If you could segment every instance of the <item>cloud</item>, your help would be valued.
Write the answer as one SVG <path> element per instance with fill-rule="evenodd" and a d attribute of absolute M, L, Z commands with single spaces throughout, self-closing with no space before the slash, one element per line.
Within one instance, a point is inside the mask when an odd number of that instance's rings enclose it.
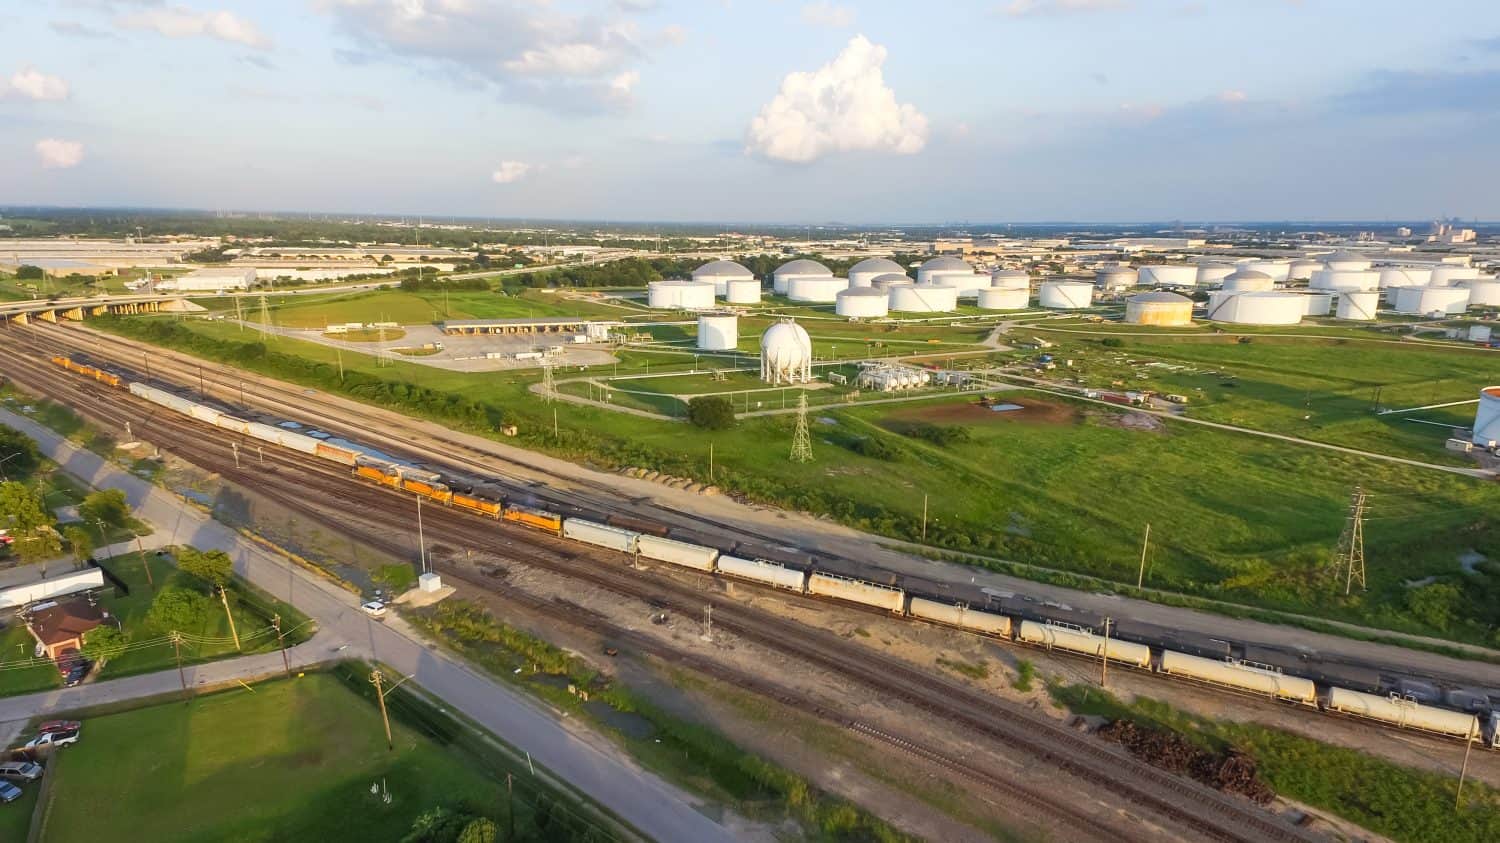
<path fill-rule="evenodd" d="M 271 42 L 254 23 L 229 11 L 200 11 L 180 6 L 150 7 L 117 17 L 114 24 L 125 29 L 148 30 L 170 38 L 207 37 L 260 49 L 270 49 Z"/>
<path fill-rule="evenodd" d="M 492 0 L 483 3 L 464 0 L 318 0 L 315 7 L 333 17 L 336 30 L 346 36 L 356 49 L 337 51 L 346 60 L 359 62 L 392 61 L 447 75 L 457 85 L 489 89 L 504 100 L 525 102 L 556 111 L 595 112 L 625 108 L 631 104 L 630 87 L 618 84 L 623 74 L 634 73 L 650 47 L 662 46 L 680 35 L 680 29 L 670 27 L 661 35 L 642 35 L 635 21 L 623 15 L 646 10 L 646 3 L 615 4 L 603 16 L 576 14 L 540 0 Z"/>
<path fill-rule="evenodd" d="M 67 99 L 69 95 L 69 87 L 66 81 L 59 77 L 46 74 L 31 67 L 27 67 L 17 71 L 6 80 L 0 80 L 0 97 L 16 97 L 38 101 L 58 101 Z"/>
<path fill-rule="evenodd" d="M 748 129 L 745 151 L 774 160 L 805 163 L 834 152 L 867 151 L 903 154 L 918 153 L 926 144 L 929 121 L 912 104 L 898 104 L 893 90 L 886 86 L 881 69 L 888 51 L 858 34 L 833 61 L 814 72 L 793 72 L 786 76 L 776 97 L 762 108 Z"/>
<path fill-rule="evenodd" d="M 1003 7 L 1004 14 L 1013 17 L 1038 17 L 1118 10 L 1126 7 L 1124 0 L 1012 0 Z"/>
<path fill-rule="evenodd" d="M 239 62 L 250 65 L 263 70 L 276 70 L 276 64 L 262 54 L 248 54 L 236 57 Z"/>
<path fill-rule="evenodd" d="M 852 26 L 855 20 L 855 11 L 848 6 L 838 5 L 822 0 L 802 6 L 800 14 L 801 19 L 805 24 L 834 28 L 846 28 Z"/>
<path fill-rule="evenodd" d="M 83 147 L 81 143 L 53 138 L 48 138 L 37 141 L 34 148 L 42 167 L 60 169 L 70 168 L 79 164 L 83 158 Z"/>
<path fill-rule="evenodd" d="M 1220 102 L 1232 104 L 1244 102 L 1248 99 L 1246 93 L 1240 90 L 1229 89 L 1221 92 L 1218 97 Z"/>
<path fill-rule="evenodd" d="M 501 161 L 499 166 L 492 174 L 492 181 L 501 184 L 509 184 L 517 182 L 525 178 L 533 169 L 532 165 L 525 162 L 511 160 Z"/>
<path fill-rule="evenodd" d="M 96 39 L 114 39 L 118 37 L 110 32 L 92 27 L 76 21 L 51 21 L 48 26 L 57 34 L 68 37 Z"/>

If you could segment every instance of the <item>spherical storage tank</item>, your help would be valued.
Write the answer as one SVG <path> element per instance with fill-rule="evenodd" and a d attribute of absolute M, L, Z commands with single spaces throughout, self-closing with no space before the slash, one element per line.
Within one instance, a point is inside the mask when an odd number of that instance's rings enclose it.
<path fill-rule="evenodd" d="M 1343 291 L 1339 293 L 1336 314 L 1337 318 L 1348 320 L 1371 321 L 1376 320 L 1376 312 L 1380 299 L 1380 294 L 1378 290 L 1361 290 L 1357 291 Z"/>
<path fill-rule="evenodd" d="M 1221 289 L 1226 292 L 1262 292 L 1274 289 L 1274 280 L 1267 274 L 1253 270 L 1241 269 L 1223 278 L 1221 282 Z"/>
<path fill-rule="evenodd" d="M 1167 287 L 1194 287 L 1197 282 L 1198 266 L 1183 264 L 1176 265 L 1154 265 L 1140 267 L 1138 275 L 1138 286 Z"/>
<path fill-rule="evenodd" d="M 1469 281 L 1464 284 L 1470 292 L 1469 306 L 1500 306 L 1500 281 L 1493 277 L 1485 277 Z"/>
<path fill-rule="evenodd" d="M 863 287 L 851 287 L 836 294 L 836 314 L 852 318 L 877 318 L 887 316 L 889 311 L 889 292 L 866 286 Z"/>
<path fill-rule="evenodd" d="M 900 273 L 891 273 L 878 276 L 872 280 L 871 285 L 874 289 L 887 290 L 896 287 L 912 286 L 914 283 L 910 277 Z"/>
<path fill-rule="evenodd" d="M 848 280 L 832 276 L 818 276 L 808 277 L 798 276 L 789 279 L 785 290 L 787 297 L 793 301 L 823 303 L 835 302 L 837 294 L 848 287 Z"/>
<path fill-rule="evenodd" d="M 761 379 L 774 384 L 807 382 L 811 376 L 812 343 L 805 329 L 791 320 L 784 320 L 770 326 L 761 337 Z"/>
<path fill-rule="evenodd" d="M 1069 281 L 1052 281 L 1043 283 L 1040 288 L 1039 301 L 1041 306 L 1054 309 L 1078 309 L 1090 307 L 1094 286 L 1085 282 Z"/>
<path fill-rule="evenodd" d="M 704 350 L 732 350 L 738 346 L 738 316 L 731 314 L 705 314 L 699 316 L 698 325 L 697 348 Z"/>
<path fill-rule="evenodd" d="M 894 311 L 911 312 L 949 312 L 956 309 L 959 289 L 945 284 L 919 283 L 912 286 L 894 286 L 889 289 L 890 309 Z"/>
<path fill-rule="evenodd" d="M 1480 398 L 1472 434 L 1473 443 L 1482 447 L 1492 447 L 1493 443 L 1500 442 L 1500 386 L 1491 386 L 1480 390 Z"/>
<path fill-rule="evenodd" d="M 722 297 L 726 296 L 728 283 L 732 280 L 744 280 L 755 281 L 754 276 L 746 267 L 736 262 L 728 260 L 717 260 L 704 264 L 693 271 L 692 278 L 696 281 L 712 283 L 714 287 L 714 295 Z"/>
<path fill-rule="evenodd" d="M 1126 303 L 1125 322 L 1132 324 L 1152 325 L 1165 327 L 1191 325 L 1192 300 L 1179 294 L 1163 291 L 1155 291 L 1130 297 Z"/>
<path fill-rule="evenodd" d="M 729 304 L 754 304 L 760 301 L 762 291 L 760 282 L 752 277 L 747 279 L 731 278 L 726 281 L 724 298 Z"/>
<path fill-rule="evenodd" d="M 1280 291 L 1263 291 L 1241 292 L 1218 291 L 1211 294 L 1206 315 L 1210 320 L 1229 323 L 1259 325 L 1294 325 L 1300 323 L 1307 308 L 1302 296 L 1296 293 Z"/>
<path fill-rule="evenodd" d="M 1470 291 L 1466 288 L 1454 287 L 1409 287 L 1397 289 L 1395 308 L 1399 313 L 1408 315 L 1453 314 L 1463 313 L 1468 308 Z"/>
<path fill-rule="evenodd" d="M 990 284 L 991 288 L 1008 289 L 1019 289 L 1030 290 L 1030 275 L 1023 270 L 1013 269 L 1000 269 L 992 273 Z"/>
<path fill-rule="evenodd" d="M 988 289 L 980 290 L 977 299 L 977 306 L 982 309 L 993 310 L 1017 310 L 1027 308 L 1029 301 L 1029 287 L 1011 288 L 992 287 Z"/>
<path fill-rule="evenodd" d="M 1320 261 L 1303 259 L 1291 262 L 1288 271 L 1288 280 L 1295 281 L 1309 281 L 1313 272 L 1326 268 Z"/>
<path fill-rule="evenodd" d="M 1219 284 L 1224 279 L 1236 271 L 1236 267 L 1217 263 L 1206 263 L 1197 265 L 1197 272 L 1196 285 L 1201 286 L 1211 286 Z"/>
<path fill-rule="evenodd" d="M 874 278 L 886 274 L 904 274 L 905 270 L 901 265 L 887 258 L 869 258 L 853 265 L 848 271 L 849 287 L 869 287 Z"/>
<path fill-rule="evenodd" d="M 1137 273 L 1127 267 L 1112 266 L 1097 269 L 1093 286 L 1103 291 L 1115 291 L 1129 289 L 1137 284 Z"/>
<path fill-rule="evenodd" d="M 648 284 L 648 306 L 654 308 L 705 309 L 713 307 L 714 287 L 713 283 L 673 279 Z"/>
<path fill-rule="evenodd" d="M 1349 270 L 1330 268 L 1313 273 L 1309 287 L 1315 289 L 1346 291 L 1377 290 L 1380 282 L 1380 273 L 1372 270 Z"/>
<path fill-rule="evenodd" d="M 1323 258 L 1328 269 L 1338 271 L 1365 271 L 1371 269 L 1372 261 L 1365 256 L 1347 251 L 1339 251 Z"/>
<path fill-rule="evenodd" d="M 1260 272 L 1269 276 L 1277 283 L 1285 283 L 1290 279 L 1291 271 L 1291 263 L 1283 261 L 1266 259 L 1249 259 L 1238 262 L 1238 269 Z"/>
<path fill-rule="evenodd" d="M 943 277 L 955 275 L 970 276 L 974 274 L 973 268 L 968 264 L 960 259 L 949 257 L 936 257 L 926 261 L 918 267 L 917 278 L 917 283 L 932 283 L 941 281 Z"/>
<path fill-rule="evenodd" d="M 1478 267 L 1451 265 L 1446 264 L 1435 266 L 1432 270 L 1428 286 L 1437 287 L 1452 287 L 1458 282 L 1464 280 L 1471 280 L 1479 277 L 1479 271 Z"/>
<path fill-rule="evenodd" d="M 833 273 L 827 267 L 816 261 L 805 259 L 797 259 L 786 263 L 778 267 L 773 273 L 773 291 L 778 294 L 786 294 L 789 282 L 794 278 L 805 277 L 831 277 Z"/>

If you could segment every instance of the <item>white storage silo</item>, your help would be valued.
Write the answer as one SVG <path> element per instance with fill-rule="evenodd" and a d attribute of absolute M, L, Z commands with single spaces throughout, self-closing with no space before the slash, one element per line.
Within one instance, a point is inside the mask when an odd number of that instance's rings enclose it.
<path fill-rule="evenodd" d="M 1195 286 L 1197 282 L 1198 266 L 1186 264 L 1174 265 L 1152 265 L 1140 267 L 1138 274 L 1138 286 L 1183 288 Z"/>
<path fill-rule="evenodd" d="M 798 276 L 787 280 L 786 296 L 793 301 L 823 303 L 835 302 L 837 294 L 848 287 L 848 280 L 833 276 Z"/>
<path fill-rule="evenodd" d="M 738 304 L 754 304 L 760 301 L 762 290 L 760 282 L 752 277 L 747 279 L 730 278 L 726 281 L 724 297 L 727 303 Z"/>
<path fill-rule="evenodd" d="M 1323 258 L 1328 270 L 1341 271 L 1366 271 L 1371 268 L 1372 262 L 1368 257 L 1345 250 L 1341 250 Z"/>
<path fill-rule="evenodd" d="M 1401 314 L 1425 316 L 1436 314 L 1461 314 L 1467 309 L 1469 302 L 1469 289 L 1457 287 L 1408 287 L 1398 289 L 1395 302 L 1395 309 Z"/>
<path fill-rule="evenodd" d="M 796 259 L 783 264 L 773 271 L 773 291 L 777 294 L 785 295 L 790 281 L 794 278 L 803 277 L 831 277 L 833 272 L 819 262 L 808 259 Z"/>
<path fill-rule="evenodd" d="M 1500 441 L 1500 386 L 1490 386 L 1481 390 L 1479 403 L 1476 413 L 1476 418 L 1472 433 L 1472 440 L 1475 445 L 1488 448 Z"/>
<path fill-rule="evenodd" d="M 901 265 L 887 258 L 869 258 L 854 264 L 848 271 L 849 287 L 869 287 L 874 278 L 888 273 L 904 274 L 905 270 Z"/>
<path fill-rule="evenodd" d="M 1015 269 L 1000 269 L 991 274 L 991 287 L 1001 289 L 1030 289 L 1030 276 L 1026 271 Z"/>
<path fill-rule="evenodd" d="M 1216 286 L 1227 277 L 1237 271 L 1235 267 L 1219 263 L 1206 263 L 1197 265 L 1196 286 Z"/>
<path fill-rule="evenodd" d="M 1294 325 L 1300 323 L 1305 313 L 1306 306 L 1300 294 L 1280 291 L 1229 292 L 1219 291 L 1210 294 L 1207 312 L 1207 319 L 1222 322 L 1255 325 Z"/>
<path fill-rule="evenodd" d="M 1380 295 L 1379 290 L 1364 290 L 1352 291 L 1341 291 L 1338 295 L 1338 303 L 1336 311 L 1336 318 L 1347 320 L 1372 321 L 1376 319 L 1376 312 L 1379 305 Z"/>
<path fill-rule="evenodd" d="M 1169 327 L 1191 325 L 1193 300 L 1179 294 L 1165 291 L 1154 291 L 1133 296 L 1126 300 L 1125 323 Z"/>
<path fill-rule="evenodd" d="M 1041 306 L 1053 309 L 1077 309 L 1086 308 L 1091 305 L 1094 286 L 1085 282 L 1073 281 L 1048 281 L 1040 286 L 1039 301 Z"/>
<path fill-rule="evenodd" d="M 1221 290 L 1228 292 L 1262 292 L 1274 289 L 1275 283 L 1269 275 L 1258 271 L 1241 269 L 1221 279 Z"/>
<path fill-rule="evenodd" d="M 679 289 L 677 296 L 678 300 L 678 306 L 684 309 L 695 310 L 709 309 L 714 307 L 714 285 L 709 282 L 681 281 L 675 282 Z M 661 283 L 674 283 L 669 281 Z"/>
<path fill-rule="evenodd" d="M 976 298 L 980 291 L 991 287 L 992 283 L 991 274 L 982 272 L 974 272 L 967 275 L 959 273 L 945 274 L 935 279 L 935 283 L 957 287 L 959 298 Z"/>
<path fill-rule="evenodd" d="M 958 288 L 944 284 L 919 284 L 911 286 L 895 286 L 889 289 L 891 311 L 914 312 L 949 312 L 957 309 Z"/>
<path fill-rule="evenodd" d="M 871 283 L 872 287 L 876 289 L 887 290 L 893 287 L 912 286 L 914 283 L 910 277 L 900 273 L 889 273 L 874 278 Z"/>
<path fill-rule="evenodd" d="M 987 310 L 1015 310 L 1024 309 L 1028 306 L 1030 295 L 1029 288 L 1021 288 L 1017 287 L 1007 288 L 994 287 L 979 291 L 977 306 Z"/>
<path fill-rule="evenodd" d="M 1330 268 L 1313 273 L 1309 288 L 1326 290 L 1347 291 L 1376 290 L 1379 286 L 1380 274 L 1372 270 L 1343 270 Z"/>
<path fill-rule="evenodd" d="M 731 350 L 738 347 L 738 317 L 733 314 L 704 314 L 699 316 L 698 324 L 697 347 L 702 350 Z"/>
<path fill-rule="evenodd" d="M 1260 272 L 1270 276 L 1275 283 L 1285 283 L 1290 279 L 1291 269 L 1291 264 L 1285 261 L 1269 259 L 1249 259 L 1238 262 L 1239 269 Z"/>
<path fill-rule="evenodd" d="M 1493 277 L 1474 279 L 1463 284 L 1470 292 L 1469 306 L 1500 306 L 1500 281 Z"/>
<path fill-rule="evenodd" d="M 676 308 L 680 300 L 678 286 L 667 281 L 649 282 L 648 289 L 647 305 L 652 308 Z"/>
<path fill-rule="evenodd" d="M 889 295 L 887 291 L 868 286 L 864 287 L 851 287 L 837 293 L 836 300 L 836 313 L 841 316 L 853 318 L 877 318 L 887 316 L 889 311 Z"/>
<path fill-rule="evenodd" d="M 1129 289 L 1137 284 L 1137 272 L 1127 267 L 1117 266 L 1101 267 L 1096 272 L 1094 286 L 1102 291 L 1111 292 Z"/>
<path fill-rule="evenodd" d="M 923 262 L 918 269 L 917 276 L 917 284 L 938 282 L 947 283 L 942 278 L 953 275 L 969 276 L 974 273 L 973 268 L 968 264 L 960 259 L 949 257 L 936 257 Z"/>
<path fill-rule="evenodd" d="M 695 269 L 692 275 L 693 280 L 713 284 L 716 296 L 723 297 L 727 295 L 728 283 L 732 280 L 755 280 L 753 274 L 744 266 L 736 262 L 728 260 L 717 260 L 705 264 Z"/>
<path fill-rule="evenodd" d="M 1336 294 L 1329 292 L 1310 291 L 1297 293 L 1303 297 L 1305 308 L 1305 316 L 1329 316 L 1332 309 L 1332 304 Z"/>
<path fill-rule="evenodd" d="M 1452 287 L 1458 282 L 1464 280 L 1471 280 L 1479 277 L 1479 269 L 1475 267 L 1443 264 L 1433 267 L 1428 286 L 1437 287 Z"/>
<path fill-rule="evenodd" d="M 1378 284 L 1381 289 L 1388 289 L 1417 286 L 1427 286 L 1431 279 L 1432 267 L 1400 266 L 1387 266 L 1378 269 L 1379 279 Z"/>
<path fill-rule="evenodd" d="M 1293 281 L 1309 281 L 1313 272 L 1326 268 L 1320 261 L 1303 259 L 1294 261 L 1289 265 L 1288 280 Z"/>

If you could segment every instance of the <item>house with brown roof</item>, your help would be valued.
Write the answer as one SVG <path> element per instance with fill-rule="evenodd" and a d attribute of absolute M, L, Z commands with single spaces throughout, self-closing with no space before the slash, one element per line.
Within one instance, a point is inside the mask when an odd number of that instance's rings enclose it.
<path fill-rule="evenodd" d="M 82 598 L 77 598 L 54 603 L 32 611 L 28 616 L 26 622 L 28 629 L 49 658 L 55 660 L 65 652 L 82 650 L 84 634 L 105 623 L 105 615 L 99 607 Z"/>

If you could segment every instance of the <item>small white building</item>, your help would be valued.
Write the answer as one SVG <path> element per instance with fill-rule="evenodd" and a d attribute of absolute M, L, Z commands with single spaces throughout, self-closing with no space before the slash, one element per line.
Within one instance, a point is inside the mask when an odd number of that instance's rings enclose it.
<path fill-rule="evenodd" d="M 257 281 L 257 270 L 252 267 L 214 267 L 197 269 L 185 275 L 157 282 L 156 287 L 157 291 L 202 292 L 213 292 L 243 290 L 247 290 Z"/>

